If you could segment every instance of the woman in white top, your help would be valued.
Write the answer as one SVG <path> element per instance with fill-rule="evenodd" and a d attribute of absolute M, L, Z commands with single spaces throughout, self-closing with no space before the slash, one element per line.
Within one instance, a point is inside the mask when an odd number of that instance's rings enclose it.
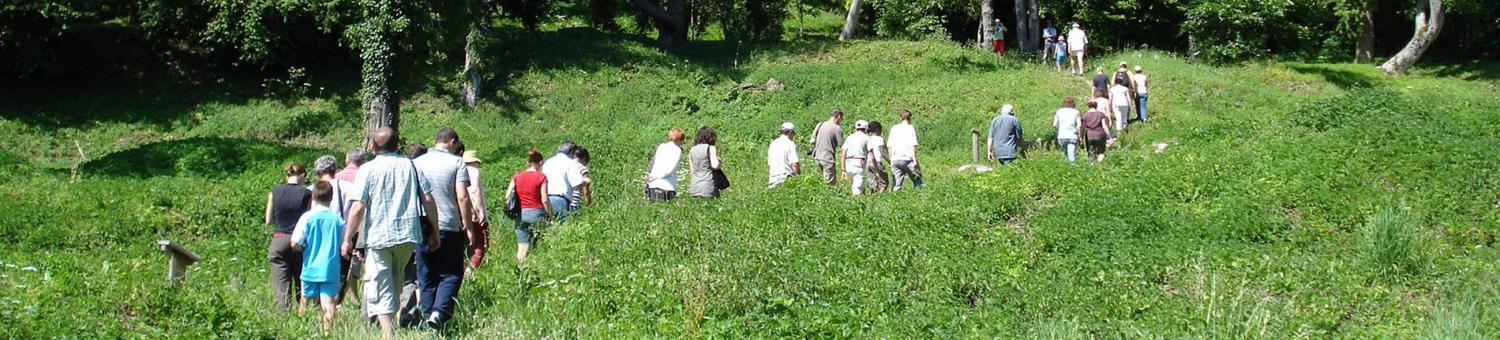
<path fill-rule="evenodd" d="M 676 195 L 676 172 L 681 161 L 682 155 L 681 145 L 684 138 L 684 134 L 682 128 L 672 128 L 669 132 L 667 141 L 658 145 L 654 153 L 651 165 L 645 178 L 646 184 L 646 195 L 648 200 L 654 202 L 674 199 Z"/>
<path fill-rule="evenodd" d="M 1121 131 L 1125 129 L 1129 112 L 1133 103 L 1130 88 L 1123 84 L 1115 84 L 1110 87 L 1109 95 L 1112 113 L 1112 117 L 1115 121 L 1115 129 Z"/>
<path fill-rule="evenodd" d="M 1080 139 L 1079 135 L 1081 123 L 1081 114 L 1076 108 L 1076 103 L 1073 97 L 1066 97 L 1062 102 L 1062 107 L 1055 112 L 1053 125 L 1057 130 L 1057 140 L 1058 144 L 1062 149 L 1067 160 L 1071 163 L 1075 162 L 1076 158 L 1076 153 Z"/>
<path fill-rule="evenodd" d="M 1135 84 L 1137 106 L 1136 115 L 1136 119 L 1141 122 L 1147 121 L 1147 114 L 1148 80 L 1147 75 L 1143 73 L 1141 66 L 1137 65 L 1134 69 L 1134 74 L 1131 81 Z"/>

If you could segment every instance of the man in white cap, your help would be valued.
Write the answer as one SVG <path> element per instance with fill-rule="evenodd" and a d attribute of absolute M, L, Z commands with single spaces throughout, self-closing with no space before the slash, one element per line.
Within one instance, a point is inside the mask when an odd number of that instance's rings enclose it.
<path fill-rule="evenodd" d="M 792 139 L 795 135 L 795 126 L 790 122 L 785 122 L 780 125 L 778 137 L 770 143 L 768 151 L 769 180 L 768 188 L 775 188 L 781 184 L 789 177 L 800 173 L 800 165 L 795 143 Z"/>
<path fill-rule="evenodd" d="M 1085 50 L 1088 42 L 1085 32 L 1081 28 L 1079 24 L 1074 23 L 1071 30 L 1067 34 L 1067 45 L 1070 54 L 1074 62 L 1070 70 L 1076 75 L 1083 75 L 1085 66 L 1084 61 Z"/>
<path fill-rule="evenodd" d="M 865 184 L 864 175 L 866 171 L 866 161 L 868 153 L 868 137 L 865 133 L 868 127 L 868 123 L 862 119 L 855 123 L 855 132 L 845 138 L 841 154 L 844 180 L 851 180 L 851 191 L 853 195 L 860 195 Z"/>
<path fill-rule="evenodd" d="M 1021 124 L 1014 114 L 1014 107 L 1007 103 L 1001 109 L 999 114 L 993 118 L 989 127 L 987 140 L 988 160 L 997 161 L 1002 165 L 1007 165 L 1015 160 L 1018 153 L 1018 144 L 1023 139 Z"/>

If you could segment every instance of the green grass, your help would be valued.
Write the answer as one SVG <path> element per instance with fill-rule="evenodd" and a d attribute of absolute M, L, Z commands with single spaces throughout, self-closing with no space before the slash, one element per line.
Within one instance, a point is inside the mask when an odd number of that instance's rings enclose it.
<path fill-rule="evenodd" d="M 1492 157 L 1500 134 L 1495 82 L 1432 75 L 1390 78 L 1362 65 L 1274 63 L 1219 67 L 1195 64 L 1163 51 L 1130 51 L 1093 60 L 1138 62 L 1152 74 L 1152 122 L 1126 136 L 1104 165 L 1070 165 L 1054 150 L 1037 148 L 1015 166 L 980 175 L 952 172 L 968 160 L 969 129 L 982 127 L 1001 104 L 1015 104 L 1030 139 L 1052 139 L 1050 116 L 1062 97 L 1086 95 L 1085 79 L 943 42 L 862 41 L 839 44 L 820 34 L 771 46 L 697 42 L 671 53 L 650 47 L 648 39 L 572 28 L 506 37 L 495 99 L 476 109 L 461 108 L 439 83 L 403 103 L 406 138 L 425 140 L 439 126 L 453 126 L 487 162 L 483 171 L 493 194 L 519 165 L 527 148 L 549 150 L 565 137 L 592 149 L 597 203 L 540 243 L 524 268 L 509 259 L 515 239 L 503 220 L 492 231 L 492 262 L 465 283 L 451 337 L 799 337 L 1267 338 L 1500 337 L 1495 295 L 1500 256 L 1492 248 L 1500 216 L 1500 163 Z M 352 147 L 359 136 L 357 95 L 336 91 L 322 96 L 288 99 L 205 96 L 170 102 L 109 94 L 45 98 L 0 109 L 0 179 L 9 189 L 0 195 L 0 319 L 0 337 L 305 337 L 317 334 L 316 320 L 272 311 L 265 270 L 264 192 L 277 183 L 279 166 Z M 781 120 L 807 127 L 832 108 L 891 125 L 899 108 L 916 112 L 929 188 L 856 198 L 804 176 L 775 191 L 765 190 L 764 150 Z M 640 197 L 639 178 L 651 149 L 670 127 L 695 128 L 706 124 L 717 128 L 733 188 L 715 202 L 686 199 L 653 206 Z M 161 285 L 165 256 L 151 247 L 157 237 L 170 237 L 205 256 L 177 292 Z M 1366 226 L 1396 226 L 1415 242 L 1388 253 L 1389 241 L 1367 242 Z M 1399 263 L 1419 258 L 1424 269 L 1385 278 L 1366 258 Z M 352 311 L 342 311 L 338 335 L 371 337 Z M 785 92 L 735 91 L 738 83 L 785 82 Z M 1400 207 L 1411 223 L 1385 224 L 1370 216 Z M 837 23 L 817 16 L 818 33 Z M 1154 143 L 1170 143 L 1164 153 L 1152 152 Z"/>

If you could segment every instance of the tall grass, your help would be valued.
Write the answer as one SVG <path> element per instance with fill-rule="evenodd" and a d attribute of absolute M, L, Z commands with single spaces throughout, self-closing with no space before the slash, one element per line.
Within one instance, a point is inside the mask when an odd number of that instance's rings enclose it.
<path fill-rule="evenodd" d="M 1416 219 L 1411 217 L 1410 213 L 1391 208 L 1382 208 L 1370 217 L 1361 230 L 1360 249 L 1365 262 L 1376 272 L 1387 276 L 1414 274 L 1423 268 L 1425 258 L 1421 246 L 1423 240 L 1422 233 L 1418 228 Z"/>

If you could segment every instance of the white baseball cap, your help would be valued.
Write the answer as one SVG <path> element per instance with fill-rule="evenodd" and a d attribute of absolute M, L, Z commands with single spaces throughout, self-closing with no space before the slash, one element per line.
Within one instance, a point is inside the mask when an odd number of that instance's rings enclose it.
<path fill-rule="evenodd" d="M 1134 67 L 1134 71 L 1135 71 L 1139 72 L 1142 71 L 1142 67 L 1138 65 Z"/>
<path fill-rule="evenodd" d="M 868 125 L 868 122 L 864 120 L 858 120 L 855 124 L 855 128 L 858 129 L 867 129 Z"/>
<path fill-rule="evenodd" d="M 793 131 L 795 130 L 795 126 L 793 123 L 789 122 L 783 122 L 780 126 L 780 130 L 783 131 Z"/>

